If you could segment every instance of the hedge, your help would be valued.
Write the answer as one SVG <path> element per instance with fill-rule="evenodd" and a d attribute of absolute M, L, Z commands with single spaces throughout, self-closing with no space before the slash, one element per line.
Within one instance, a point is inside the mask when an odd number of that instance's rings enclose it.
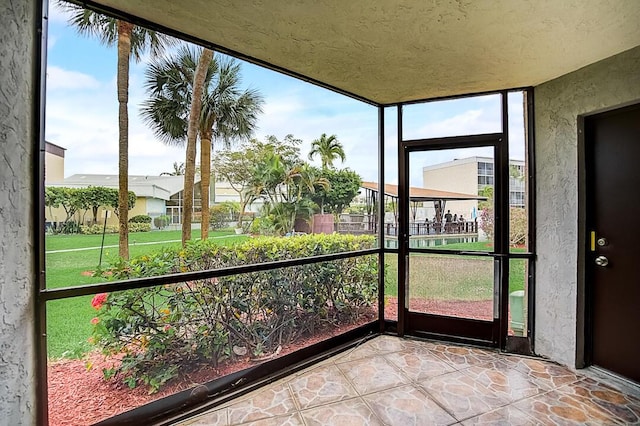
<path fill-rule="evenodd" d="M 118 376 L 131 387 L 146 383 L 152 392 L 181 371 L 190 369 L 202 363 L 216 365 L 223 360 L 240 356 L 257 357 L 267 354 L 276 354 L 281 347 L 326 325 L 354 322 L 364 311 L 370 311 L 377 297 L 377 256 L 370 255 L 333 261 L 197 281 L 97 295 L 98 318 L 94 319 L 94 342 L 107 353 L 124 354 L 119 365 L 104 372 L 106 378 Z M 110 271 L 114 279 L 154 276 L 162 274 L 202 270 L 312 256 L 374 247 L 374 238 L 367 236 L 337 235 L 309 235 L 284 238 L 273 237 L 257 238 L 234 246 L 220 246 L 208 241 L 193 242 L 184 249 L 165 249 L 152 255 L 141 256 L 114 266 Z"/>
<path fill-rule="evenodd" d="M 102 234 L 104 230 L 104 232 L 108 234 L 118 233 L 119 229 L 117 225 L 107 225 L 105 228 L 104 225 L 98 224 L 93 225 L 89 226 L 80 225 L 80 234 Z M 148 223 L 140 223 L 130 222 L 128 225 L 129 231 L 130 233 L 143 232 L 147 232 L 151 231 L 151 225 Z"/>

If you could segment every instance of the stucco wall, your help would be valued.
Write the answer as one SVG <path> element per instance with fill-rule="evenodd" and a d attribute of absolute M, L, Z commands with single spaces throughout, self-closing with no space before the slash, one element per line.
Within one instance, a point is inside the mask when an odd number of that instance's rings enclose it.
<path fill-rule="evenodd" d="M 64 178 L 64 158 L 47 152 L 45 154 L 45 183 L 58 183 L 63 182 Z"/>
<path fill-rule="evenodd" d="M 8 0 L 3 2 L 0 18 L 0 423 L 10 425 L 35 424 L 34 334 L 33 329 L 34 256 L 32 244 L 32 215 L 34 211 L 31 200 L 35 185 L 30 173 L 36 162 L 31 144 L 33 137 L 31 129 L 33 88 L 32 79 L 34 32 L 35 2 L 22 0 Z"/>
<path fill-rule="evenodd" d="M 537 244 L 535 342 L 536 352 L 569 366 L 574 366 L 576 354 L 577 280 L 578 201 L 577 160 L 577 115 L 582 114 L 640 99 L 640 47 L 638 47 L 535 87 L 535 108 L 537 195 Z"/>

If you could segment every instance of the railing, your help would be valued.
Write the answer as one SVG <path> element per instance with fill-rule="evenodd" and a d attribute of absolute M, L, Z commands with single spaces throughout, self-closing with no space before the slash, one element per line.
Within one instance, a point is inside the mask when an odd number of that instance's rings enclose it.
<path fill-rule="evenodd" d="M 466 222 L 451 222 L 447 223 L 425 222 L 410 222 L 409 227 L 409 232 L 411 236 L 422 236 L 448 234 L 478 234 L 478 223 L 474 221 Z M 352 222 L 338 222 L 334 225 L 336 233 L 353 234 L 375 234 L 377 231 L 377 222 L 366 219 L 362 221 Z M 398 227 L 397 223 L 384 223 L 384 233 L 388 236 L 398 236 Z"/>
<path fill-rule="evenodd" d="M 424 235 L 457 234 L 478 234 L 478 223 L 469 221 L 470 222 L 451 222 L 447 223 L 427 222 L 409 222 L 409 234 L 412 236 Z M 385 223 L 385 235 L 392 236 L 397 236 L 398 232 L 398 225 L 395 223 Z"/>

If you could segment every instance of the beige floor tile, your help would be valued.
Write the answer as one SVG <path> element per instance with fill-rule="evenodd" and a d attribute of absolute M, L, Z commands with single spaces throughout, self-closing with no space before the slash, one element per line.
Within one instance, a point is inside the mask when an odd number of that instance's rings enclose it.
<path fill-rule="evenodd" d="M 391 365 L 386 359 L 381 356 L 377 356 L 368 359 L 352 361 L 347 363 L 337 364 L 340 369 L 353 385 L 358 393 L 362 395 L 408 383 L 409 379 L 405 376 L 401 374 L 399 370 Z"/>
<path fill-rule="evenodd" d="M 525 398 L 537 395 L 542 392 L 539 386 L 534 383 L 530 377 L 497 361 L 485 367 L 481 366 L 473 366 L 461 371 L 469 376 L 475 381 L 483 385 L 498 396 L 502 397 L 509 402 L 513 402 Z"/>
<path fill-rule="evenodd" d="M 628 392 L 621 392 L 607 385 L 604 378 L 589 378 L 553 363 L 533 358 L 503 355 L 493 350 L 386 336 L 379 336 L 339 355 L 301 371 L 181 423 L 188 426 L 219 425 L 287 426 L 292 425 L 374 425 L 383 424 L 404 426 L 415 425 L 450 424 L 460 421 L 465 425 L 572 425 L 605 425 L 640 424 L 640 399 Z"/>
<path fill-rule="evenodd" d="M 334 365 L 327 365 L 308 371 L 304 374 L 297 377 L 289 382 L 294 397 L 301 409 L 310 408 L 319 405 L 355 397 L 357 395 L 353 387 L 339 369 Z"/>
<path fill-rule="evenodd" d="M 357 346 L 342 353 L 336 356 L 334 361 L 336 364 L 346 362 L 368 358 L 377 355 L 378 353 L 373 347 L 365 343 L 364 345 Z"/>
<path fill-rule="evenodd" d="M 544 389 L 552 389 L 581 380 L 582 376 L 578 375 L 567 368 L 547 361 L 527 358 L 520 359 L 515 368 L 519 371 L 529 376 L 535 384 Z"/>
<path fill-rule="evenodd" d="M 501 426 L 534 426 L 539 424 L 536 420 L 528 416 L 521 411 L 512 406 L 507 406 L 497 410 L 489 412 L 462 422 L 463 426 L 480 426 L 484 425 Z"/>
<path fill-rule="evenodd" d="M 367 425 L 374 426 L 383 424 L 367 406 L 361 398 L 353 398 L 355 399 L 346 400 L 331 404 L 321 406 L 300 412 L 307 426 L 363 426 Z"/>
<path fill-rule="evenodd" d="M 370 340 L 367 344 L 379 353 L 384 353 L 395 352 L 415 347 L 416 345 L 415 341 L 409 339 L 405 339 L 387 335 L 383 335 Z"/>
<path fill-rule="evenodd" d="M 456 423 L 456 419 L 450 415 L 422 392 L 412 385 L 406 385 L 371 394 L 363 397 L 377 416 L 382 419 L 385 424 L 392 425 L 410 426 L 415 425 L 448 425 Z"/>
<path fill-rule="evenodd" d="M 568 395 L 576 399 L 581 403 L 590 407 L 596 410 L 602 410 L 607 413 L 613 418 L 617 419 L 624 424 L 640 424 L 640 400 L 630 395 L 626 395 L 611 387 L 592 379 L 588 378 L 556 389 L 559 393 Z"/>
<path fill-rule="evenodd" d="M 449 412 L 455 416 L 458 420 L 462 420 L 488 412 L 507 404 L 506 397 L 498 395 L 480 383 L 475 381 L 463 371 L 451 372 L 422 382 L 421 385 L 433 399 L 434 399 Z"/>
<path fill-rule="evenodd" d="M 228 406 L 229 424 L 235 424 L 288 414 L 294 411 L 296 407 L 288 386 L 278 382 L 277 384 L 266 387 L 249 395 L 240 401 Z"/>
<path fill-rule="evenodd" d="M 305 424 L 300 414 L 298 413 L 294 413 L 286 416 L 274 417 L 268 418 L 254 421 L 242 424 L 242 426 L 304 426 Z"/>
<path fill-rule="evenodd" d="M 425 349 L 419 346 L 414 347 L 397 352 L 386 354 L 385 358 L 400 369 L 404 374 L 412 380 L 417 381 L 428 378 L 455 371 L 455 368 L 451 366 L 448 362 L 437 356 L 432 352 Z"/>
<path fill-rule="evenodd" d="M 478 348 L 453 345 L 440 344 L 428 345 L 428 349 L 447 361 L 457 368 L 464 368 L 476 365 L 486 365 L 500 358 L 499 352 Z"/>
<path fill-rule="evenodd" d="M 180 424 L 180 425 L 185 426 L 227 426 L 228 422 L 227 409 L 218 409 L 218 410 L 210 412 L 205 413 Z"/>
<path fill-rule="evenodd" d="M 596 406 L 576 399 L 566 394 L 553 390 L 553 391 L 520 401 L 512 405 L 531 417 L 535 418 L 540 424 L 549 425 L 615 425 L 622 424 L 613 418 L 610 414 Z"/>

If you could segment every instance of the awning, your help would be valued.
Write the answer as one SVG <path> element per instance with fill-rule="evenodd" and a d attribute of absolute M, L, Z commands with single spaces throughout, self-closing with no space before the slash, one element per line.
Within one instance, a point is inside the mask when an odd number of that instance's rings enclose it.
<path fill-rule="evenodd" d="M 487 200 L 487 197 L 477 195 L 437 190 L 433 189 L 414 187 L 409 188 L 410 201 L 415 202 L 435 201 L 468 200 Z M 398 185 L 386 184 L 384 186 L 384 191 L 385 195 L 395 198 L 398 198 Z M 362 182 L 361 187 L 367 190 L 372 191 L 377 193 L 379 189 L 377 182 Z"/>

